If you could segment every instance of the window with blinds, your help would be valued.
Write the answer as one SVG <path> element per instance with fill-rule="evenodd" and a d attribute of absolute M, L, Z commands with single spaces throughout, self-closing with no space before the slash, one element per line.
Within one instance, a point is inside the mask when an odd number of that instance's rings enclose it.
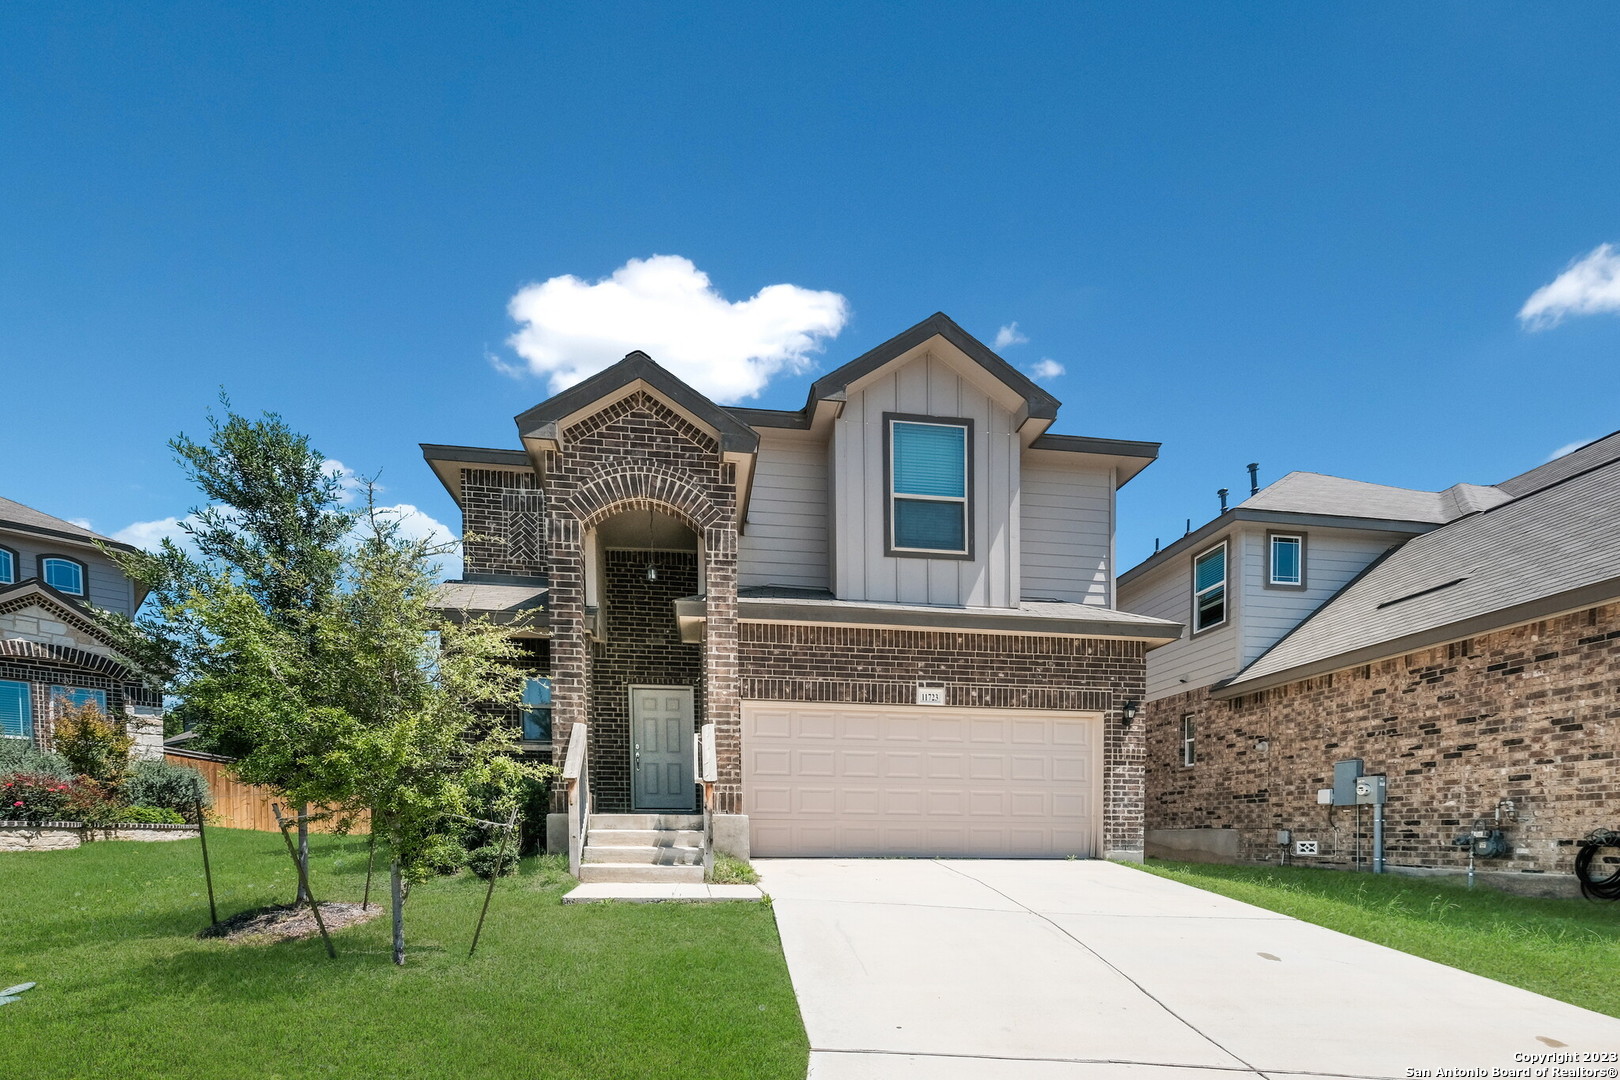
<path fill-rule="evenodd" d="M 33 728 L 29 684 L 24 682 L 0 681 L 0 737 L 13 737 L 32 738 Z"/>
<path fill-rule="evenodd" d="M 1226 586 L 1227 582 L 1226 564 L 1227 544 L 1223 541 L 1214 547 L 1197 556 L 1194 561 L 1193 582 L 1193 631 L 1198 632 L 1215 627 L 1225 622 L 1227 617 Z"/>
<path fill-rule="evenodd" d="M 889 552 L 964 556 L 970 554 L 969 505 L 969 426 L 966 422 L 901 419 L 889 420 Z"/>

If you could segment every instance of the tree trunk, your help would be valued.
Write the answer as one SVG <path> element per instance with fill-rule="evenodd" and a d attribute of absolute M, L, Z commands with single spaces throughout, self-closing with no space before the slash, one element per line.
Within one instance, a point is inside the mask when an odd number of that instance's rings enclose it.
<path fill-rule="evenodd" d="M 302 871 L 295 903 L 306 903 L 311 898 L 303 883 L 309 879 L 309 838 L 307 818 L 309 810 L 308 803 L 303 803 L 299 809 L 298 834 L 298 858 Z"/>
<path fill-rule="evenodd" d="M 392 906 L 393 944 L 393 962 L 397 965 L 403 965 L 405 961 L 405 944 L 403 920 L 404 894 L 403 890 L 401 866 L 398 856 L 394 855 L 391 860 L 390 877 L 390 887 Z"/>

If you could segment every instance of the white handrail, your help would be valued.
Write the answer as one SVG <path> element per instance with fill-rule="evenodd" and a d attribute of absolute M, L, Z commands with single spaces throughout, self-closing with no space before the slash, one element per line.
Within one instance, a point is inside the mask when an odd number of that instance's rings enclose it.
<path fill-rule="evenodd" d="M 587 725 L 577 722 L 572 725 L 563 772 L 567 803 L 569 856 L 569 873 L 578 878 L 583 851 L 588 835 L 590 800 L 587 743 L 588 738 Z"/>
<path fill-rule="evenodd" d="M 698 759 L 698 780 L 703 789 L 703 819 L 702 850 L 705 881 L 713 877 L 713 836 L 714 787 L 717 780 L 717 768 L 715 724 L 707 723 L 702 726 Z"/>

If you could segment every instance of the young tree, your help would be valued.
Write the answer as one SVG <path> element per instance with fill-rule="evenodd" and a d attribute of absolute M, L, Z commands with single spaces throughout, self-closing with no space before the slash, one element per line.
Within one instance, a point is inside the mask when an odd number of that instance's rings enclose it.
<path fill-rule="evenodd" d="M 220 648 L 192 600 L 226 586 L 255 605 L 270 625 L 308 650 L 314 639 L 313 615 L 331 602 L 341 577 L 341 543 L 356 517 L 342 506 L 342 482 L 324 457 L 274 413 L 254 420 L 236 414 L 222 395 L 225 420 L 209 415 L 209 437 L 201 443 L 181 434 L 169 446 L 206 501 L 180 523 L 194 553 L 165 538 L 157 552 L 131 554 L 108 550 L 126 572 L 150 588 L 149 604 L 137 621 L 110 614 L 106 619 L 127 658 L 160 689 L 182 696 L 181 709 L 209 748 L 237 759 L 237 771 L 248 782 L 265 784 L 293 797 L 299 775 L 300 752 L 294 746 L 259 754 L 253 731 L 239 723 L 238 714 L 197 689 L 227 684 L 238 656 Z M 299 822 L 299 851 L 307 866 L 307 824 Z"/>
<path fill-rule="evenodd" d="M 254 748 L 240 763 L 249 772 L 280 775 L 288 796 L 349 811 L 370 810 L 373 832 L 389 849 L 394 962 L 405 963 L 404 910 L 410 883 L 430 873 L 424 859 L 431 840 L 472 809 L 487 809 L 490 792 L 509 809 L 524 781 L 552 771 L 517 760 L 516 734 L 491 707 L 519 701 L 522 675 L 514 662 L 522 656 L 508 629 L 485 622 L 450 624 L 430 605 L 435 587 L 430 565 L 440 550 L 429 541 L 405 537 L 394 514 L 377 508 L 369 495 L 356 538 L 344 546 L 339 589 L 296 631 L 277 623 L 243 586 L 224 578 L 190 597 L 189 607 L 229 660 L 200 675 L 189 690 L 245 733 Z"/>

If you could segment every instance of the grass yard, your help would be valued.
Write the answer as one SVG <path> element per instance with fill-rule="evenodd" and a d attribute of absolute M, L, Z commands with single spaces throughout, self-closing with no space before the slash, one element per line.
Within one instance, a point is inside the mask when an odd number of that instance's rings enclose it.
<path fill-rule="evenodd" d="M 1620 903 L 1592 903 L 1581 899 L 1536 899 L 1517 897 L 1484 887 L 1471 890 L 1452 880 L 1299 868 L 1180 863 L 1151 860 L 1144 867 L 1149 872 L 1613 1016 L 1620 1016 Z"/>
<path fill-rule="evenodd" d="M 535 1078 L 804 1078 L 809 1051 L 770 910 L 765 904 L 559 904 L 571 881 L 554 860 L 524 859 L 519 876 L 500 881 L 475 959 L 466 954 L 486 883 L 470 875 L 421 885 L 407 904 L 408 965 L 389 963 L 387 918 L 337 932 L 338 960 L 328 960 L 318 940 L 244 946 L 194 937 L 209 922 L 198 842 L 179 843 L 100 842 L 70 852 L 0 854 L 0 986 L 32 980 L 40 985 L 0 1011 L 0 1076 L 33 1078 L 363 1078 L 512 1077 Z M 209 831 L 221 917 L 293 897 L 294 873 L 279 835 L 222 829 Z M 314 837 L 311 884 L 319 900 L 360 900 L 366 861 L 364 838 Z"/>

